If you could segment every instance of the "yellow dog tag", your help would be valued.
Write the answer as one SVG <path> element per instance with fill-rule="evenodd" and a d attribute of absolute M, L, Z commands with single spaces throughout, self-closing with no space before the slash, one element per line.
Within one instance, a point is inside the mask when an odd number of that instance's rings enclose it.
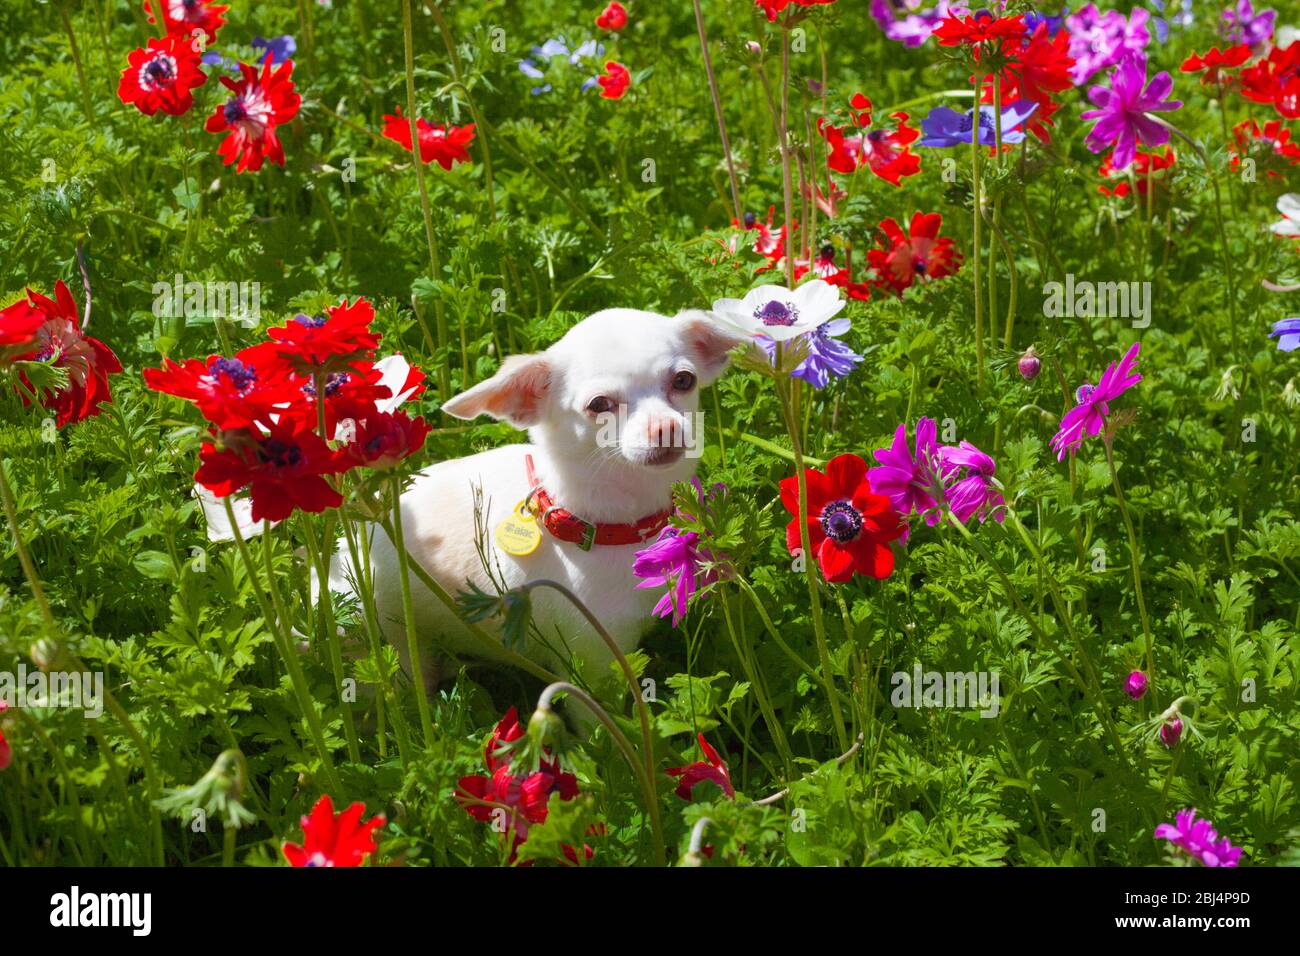
<path fill-rule="evenodd" d="M 527 556 L 536 551 L 540 544 L 542 535 L 535 516 L 525 510 L 525 501 L 520 501 L 511 514 L 498 523 L 495 530 L 495 539 L 498 546 L 506 553 L 515 556 Z"/>

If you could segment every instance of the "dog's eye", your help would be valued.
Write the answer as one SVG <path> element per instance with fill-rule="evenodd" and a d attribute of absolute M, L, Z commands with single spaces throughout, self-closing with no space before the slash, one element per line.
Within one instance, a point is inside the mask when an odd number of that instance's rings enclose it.
<path fill-rule="evenodd" d="M 672 380 L 672 389 L 679 391 L 689 391 L 696 385 L 696 375 L 690 371 L 684 370 L 677 373 Z"/>
<path fill-rule="evenodd" d="M 597 396 L 587 404 L 586 409 L 590 414 L 601 414 L 609 412 L 613 410 L 614 404 L 612 400 L 605 396 Z"/>

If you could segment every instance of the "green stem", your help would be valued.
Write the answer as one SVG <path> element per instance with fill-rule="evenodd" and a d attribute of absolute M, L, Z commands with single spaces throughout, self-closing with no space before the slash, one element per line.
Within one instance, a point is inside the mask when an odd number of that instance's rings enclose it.
<path fill-rule="evenodd" d="M 403 0 L 403 23 L 407 108 L 411 134 L 413 163 L 416 173 L 423 222 L 430 262 L 430 275 L 435 283 L 442 282 L 442 273 L 439 248 L 433 228 L 430 201 L 426 182 L 424 164 L 419 147 L 418 116 L 415 97 L 413 35 L 411 0 Z M 445 350 L 447 346 L 447 332 L 442 296 L 436 295 L 434 304 L 439 350 Z M 445 362 L 439 362 L 439 379 L 440 397 L 444 402 L 451 397 L 448 371 Z"/>
<path fill-rule="evenodd" d="M 660 818 L 658 797 L 654 782 L 652 760 L 647 760 L 643 765 L 636 760 L 634 748 L 613 719 L 589 694 L 571 683 L 560 681 L 548 685 L 540 695 L 536 709 L 545 713 L 551 713 L 551 701 L 555 693 L 564 692 L 582 701 L 608 731 L 630 766 L 640 785 L 650 822 L 656 863 L 660 868 L 666 866 L 666 853 Z M 639 700 L 639 687 L 634 693 L 634 697 Z M 585 611 L 585 607 L 577 601 L 579 609 Z M 560 588 L 562 593 L 569 593 L 564 589 Z"/>
<path fill-rule="evenodd" d="M 390 484 L 393 498 L 393 529 L 394 545 L 397 552 L 407 648 L 413 682 L 415 686 L 417 704 L 425 746 L 431 746 L 434 738 L 432 719 L 421 659 L 421 653 L 416 628 L 401 510 L 402 478 L 396 471 L 392 476 Z M 409 0 L 405 1 L 409 14 Z"/>
<path fill-rule="evenodd" d="M 973 282 L 975 317 L 975 338 L 977 365 L 977 385 L 983 390 L 985 377 L 984 365 L 983 321 L 981 287 L 981 239 L 980 224 L 982 218 L 980 184 L 981 147 L 978 141 L 980 128 L 978 96 L 979 80 L 978 75 L 975 80 L 976 103 L 974 107 L 971 148 L 973 208 L 972 212 L 973 228 L 971 259 L 973 267 Z"/>
<path fill-rule="evenodd" d="M 777 390 L 792 443 L 798 490 L 800 537 L 810 601 L 814 631 L 820 664 L 826 685 L 834 681 L 822 610 L 817 562 L 812 551 L 808 521 L 808 496 L 806 471 L 802 456 L 802 441 L 794 402 L 801 384 L 799 380 L 791 379 L 786 382 L 778 381 Z M 837 697 L 827 692 L 837 739 L 842 750 L 848 747 L 848 735 Z M 782 368 L 783 346 L 777 344 L 777 369 Z M 794 398 L 790 394 L 788 389 L 794 389 Z"/>
<path fill-rule="evenodd" d="M 304 529 L 309 559 L 316 570 L 318 585 L 318 612 L 316 618 L 318 638 L 323 640 L 328 652 L 343 721 L 350 759 L 358 763 L 361 758 L 359 741 L 350 704 L 343 697 L 342 691 L 345 677 L 341 645 L 334 616 L 332 598 L 329 586 L 329 559 L 320 545 L 310 516 L 304 514 L 302 524 Z"/>
<path fill-rule="evenodd" d="M 230 498 L 228 495 L 223 502 L 237 548 L 253 586 L 253 590 L 265 623 L 271 634 L 288 673 L 303 718 L 307 725 L 328 783 L 337 795 L 342 795 L 343 789 L 326 742 L 321 724 L 291 638 L 285 629 L 289 624 L 289 617 L 284 613 L 275 584 L 270 543 L 270 526 L 263 525 L 263 551 L 267 576 L 267 586 L 273 600 L 269 602 L 262 590 L 259 571 L 239 528 Z"/>
<path fill-rule="evenodd" d="M 1156 706 L 1158 699 L 1156 674 L 1153 655 L 1153 640 L 1144 598 L 1140 568 L 1140 549 L 1136 533 L 1119 480 L 1113 454 L 1113 442 L 1108 436 L 1103 436 L 1107 462 L 1120 511 L 1126 528 L 1135 593 L 1144 634 L 1147 675 L 1150 683 L 1151 705 Z"/>

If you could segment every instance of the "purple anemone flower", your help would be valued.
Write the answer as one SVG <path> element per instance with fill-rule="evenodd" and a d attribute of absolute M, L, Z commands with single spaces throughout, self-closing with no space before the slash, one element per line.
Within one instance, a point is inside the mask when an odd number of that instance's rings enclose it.
<path fill-rule="evenodd" d="M 1250 0 L 1239 0 L 1235 6 L 1224 10 L 1222 14 L 1223 28 L 1227 40 L 1234 44 L 1245 44 L 1254 49 L 1263 45 L 1273 36 L 1277 11 L 1269 9 L 1256 13 Z"/>
<path fill-rule="evenodd" d="M 1300 347 L 1300 318 L 1286 318 L 1275 323 L 1269 337 L 1278 338 L 1278 350 L 1289 352 Z"/>
<path fill-rule="evenodd" d="M 1141 670 L 1135 670 L 1129 674 L 1125 682 L 1124 690 L 1127 695 L 1134 700 L 1137 700 L 1144 696 L 1148 687 L 1148 678 Z"/>
<path fill-rule="evenodd" d="M 936 442 L 936 424 L 933 419 L 922 417 L 916 422 L 915 437 L 915 454 L 909 449 L 906 423 L 900 423 L 889 448 L 874 450 L 873 455 L 880 466 L 868 469 L 867 476 L 872 493 L 888 496 L 899 517 L 924 514 L 927 524 L 934 526 L 940 518 L 935 492 L 941 485 L 937 472 L 939 465 L 939 454 Z M 905 530 L 903 540 L 908 537 Z"/>
<path fill-rule="evenodd" d="M 917 143 L 921 146 L 940 148 L 958 147 L 971 144 L 974 120 L 974 110 L 963 113 L 942 106 L 933 108 L 920 124 L 921 131 L 924 135 Z M 1037 104 L 1030 101 L 1017 101 L 1003 108 L 1001 123 L 1001 140 L 1003 144 L 1013 144 L 1021 142 L 1026 136 L 1022 124 L 1037 108 Z M 992 105 L 980 106 L 978 142 L 983 146 L 996 146 L 995 110 Z"/>
<path fill-rule="evenodd" d="M 792 377 L 802 379 L 818 389 L 826 387 L 832 377 L 839 378 L 847 377 L 864 358 L 836 339 L 851 328 L 850 319 L 840 318 L 831 320 L 801 337 L 809 346 L 808 356 L 790 373 Z M 776 343 L 767 336 L 758 336 L 757 340 L 767 353 L 770 359 L 775 360 Z"/>
<path fill-rule="evenodd" d="M 1171 25 L 1186 30 L 1194 21 L 1193 0 L 1151 0 L 1151 5 L 1161 16 L 1154 16 L 1151 21 L 1154 27 L 1157 40 L 1162 44 L 1167 42 L 1169 38 Z"/>
<path fill-rule="evenodd" d="M 919 9 L 921 0 L 871 0 L 870 13 L 885 34 L 888 39 L 901 42 L 906 46 L 912 48 L 921 46 L 946 17 L 963 10 L 942 0 L 931 9 Z"/>
<path fill-rule="evenodd" d="M 1144 55 L 1134 55 L 1121 62 L 1111 74 L 1111 87 L 1093 86 L 1088 91 L 1089 99 L 1099 108 L 1081 113 L 1081 119 L 1093 119 L 1097 121 L 1085 139 L 1086 146 L 1094 153 L 1100 153 L 1111 146 L 1115 148 L 1110 162 L 1116 171 L 1127 169 L 1134 160 L 1138 143 L 1151 147 L 1163 145 L 1170 140 L 1170 130 L 1146 114 L 1172 111 L 1181 107 L 1181 101 L 1168 100 L 1173 84 L 1168 72 L 1157 73 L 1147 84 L 1147 63 Z"/>
<path fill-rule="evenodd" d="M 709 559 L 709 553 L 698 548 L 699 534 L 670 526 L 663 529 L 654 543 L 636 554 L 632 571 L 636 577 L 644 579 L 636 588 L 643 589 L 667 587 L 667 591 L 654 607 L 653 613 L 661 618 L 672 614 L 672 626 L 678 626 L 685 615 L 688 602 L 698 589 L 714 582 L 717 577 L 716 572 L 701 572 L 701 563 Z"/>
<path fill-rule="evenodd" d="M 1026 34 L 1032 36 L 1039 24 L 1046 23 L 1048 36 L 1055 37 L 1065 24 L 1065 18 L 1069 11 L 1069 7 L 1063 7 L 1058 15 L 1045 14 L 1034 11 L 1030 11 L 1025 14 Z"/>
<path fill-rule="evenodd" d="M 966 468 L 966 474 L 947 488 L 947 503 L 954 516 L 964 524 L 975 515 L 982 521 L 991 515 L 998 523 L 1004 520 L 1004 500 L 993 480 L 997 465 L 992 458 L 963 439 L 957 447 L 945 446 L 938 453 L 947 478 L 952 479 L 959 468 Z"/>
<path fill-rule="evenodd" d="M 1118 363 L 1111 363 L 1105 370 L 1096 386 L 1085 384 L 1075 395 L 1079 403 L 1062 417 L 1058 431 L 1051 441 L 1052 447 L 1058 451 L 1058 460 L 1064 459 L 1067 451 L 1076 450 L 1086 436 L 1094 436 L 1102 430 L 1109 414 L 1109 402 L 1142 380 L 1142 376 L 1133 372 L 1139 356 L 1140 342 L 1135 342 Z"/>
<path fill-rule="evenodd" d="M 1154 831 L 1154 838 L 1168 840 L 1207 867 L 1236 867 L 1242 852 L 1241 848 L 1233 847 L 1228 837 L 1220 839 L 1217 832 L 1207 819 L 1196 820 L 1197 811 L 1192 807 L 1177 813 L 1175 824 L 1160 824 Z"/>
<path fill-rule="evenodd" d="M 1070 36 L 1069 54 L 1075 61 L 1071 74 L 1074 84 L 1079 87 L 1098 72 L 1119 62 L 1127 55 L 1142 53 L 1151 39 L 1146 25 L 1150 14 L 1142 7 L 1134 8 L 1129 18 L 1116 11 L 1109 11 L 1103 15 L 1094 4 L 1090 3 L 1066 18 L 1065 22 Z"/>
<path fill-rule="evenodd" d="M 689 601 L 696 591 L 715 582 L 718 578 L 717 570 L 701 571 L 701 564 L 714 561 L 711 553 L 698 547 L 699 533 L 668 526 L 663 529 L 651 545 L 637 552 L 633 566 L 634 576 L 645 579 L 636 588 L 641 589 L 668 587 L 667 591 L 652 610 L 655 615 L 661 617 L 672 615 L 672 626 L 677 627 L 683 618 Z M 711 499 L 727 495 L 728 487 L 725 483 L 715 483 L 706 491 L 697 475 L 691 479 L 691 484 L 701 505 L 707 510 Z"/>
<path fill-rule="evenodd" d="M 296 42 L 293 36 L 285 34 L 267 39 L 260 36 L 254 37 L 250 44 L 255 49 L 259 51 L 259 60 L 264 61 L 266 53 L 270 52 L 272 65 L 277 66 L 292 57 L 296 51 Z"/>

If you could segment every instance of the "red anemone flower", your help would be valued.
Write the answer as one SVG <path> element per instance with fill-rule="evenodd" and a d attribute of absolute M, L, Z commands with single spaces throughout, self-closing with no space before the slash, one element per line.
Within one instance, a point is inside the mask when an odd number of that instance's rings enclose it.
<path fill-rule="evenodd" d="M 872 124 L 871 100 L 859 92 L 849 101 L 854 111 L 850 124 L 838 127 L 818 120 L 818 130 L 831 148 L 827 163 L 830 169 L 843 173 L 852 173 L 866 164 L 878 177 L 896 186 L 901 185 L 901 177 L 917 175 L 920 171 L 920 158 L 909 151 L 909 144 L 919 138 L 919 131 L 907 125 L 909 114 L 899 111 L 890 116 L 899 122 L 895 130 L 880 128 L 865 132 Z M 851 132 L 855 128 L 865 131 L 858 133 Z"/>
<path fill-rule="evenodd" d="M 844 454 L 830 460 L 825 474 L 812 468 L 804 470 L 807 489 L 807 522 L 810 544 L 825 579 L 833 583 L 847 582 L 857 573 L 883 580 L 893 572 L 894 554 L 888 543 L 903 536 L 904 528 L 889 498 L 871 491 L 865 461 L 856 455 Z M 782 505 L 794 516 L 786 527 L 787 547 L 792 554 L 802 550 L 797 476 L 781 480 L 780 491 Z"/>
<path fill-rule="evenodd" d="M 992 41 L 998 43 L 1023 36 L 1027 28 L 1022 14 L 1012 17 L 996 17 L 988 10 L 981 10 L 964 19 L 954 16 L 947 16 L 933 33 L 941 46 L 977 45 Z"/>
<path fill-rule="evenodd" d="M 224 22 L 223 14 L 229 9 L 227 5 L 218 5 L 205 0 L 162 0 L 162 6 L 165 29 L 168 34 L 177 34 L 188 39 L 199 38 L 204 40 L 205 45 L 211 45 Z M 144 10 L 150 23 L 156 23 L 150 0 L 144 0 Z M 202 31 L 202 36 L 196 35 L 195 31 Z"/>
<path fill-rule="evenodd" d="M 377 470 L 391 469 L 422 447 L 431 428 L 422 417 L 411 418 L 402 411 L 388 413 L 374 413 L 358 423 L 353 439 L 342 451 L 347 457 L 358 464 Z"/>
<path fill-rule="evenodd" d="M 450 170 L 454 164 L 469 162 L 470 158 L 467 147 L 473 141 L 475 134 L 475 123 L 458 127 L 454 126 L 433 125 L 422 118 L 417 118 L 417 125 L 421 161 L 426 164 L 435 161 L 445 170 Z M 398 106 L 395 115 L 385 114 L 383 136 L 397 143 L 407 150 L 413 150 L 410 123 Z"/>
<path fill-rule="evenodd" d="M 41 405 L 56 413 L 57 428 L 99 415 L 99 405 L 113 401 L 107 376 L 123 371 L 117 356 L 103 343 L 82 333 L 76 304 L 66 284 L 60 279 L 56 284 L 54 301 L 27 289 L 29 305 L 43 316 L 44 320 L 35 335 L 32 350 L 15 357 L 28 361 L 44 362 L 66 371 L 69 383 L 60 391 L 46 390 L 40 397 Z M 24 404 L 30 402 L 25 393 Z"/>
<path fill-rule="evenodd" d="M 192 89 L 204 84 L 207 78 L 200 68 L 200 54 L 194 50 L 191 40 L 178 35 L 169 35 L 163 38 L 149 38 L 146 49 L 137 49 L 128 54 L 128 66 L 122 72 L 117 93 L 122 102 L 136 107 L 146 115 L 154 115 L 159 109 L 170 115 L 182 115 L 193 106 Z"/>
<path fill-rule="evenodd" d="M 240 351 L 230 358 L 214 355 L 205 359 L 187 359 L 182 364 L 165 358 L 161 368 L 143 369 L 144 382 L 152 389 L 193 402 L 208 421 L 219 430 L 233 430 L 271 422 L 271 417 L 301 396 L 291 368 L 278 357 L 274 343 L 261 343 Z"/>
<path fill-rule="evenodd" d="M 1137 184 L 1139 195 L 1145 197 L 1148 190 L 1148 182 L 1154 182 L 1158 188 L 1163 178 L 1163 171 L 1169 168 L 1176 161 L 1176 153 L 1167 146 L 1162 154 L 1138 151 L 1135 155 L 1135 161 L 1128 169 L 1117 173 L 1113 168 L 1110 156 L 1100 165 L 1099 174 L 1106 179 L 1119 179 L 1112 190 L 1104 184 L 1098 186 L 1098 191 L 1104 195 L 1122 198 L 1131 194 L 1132 190 L 1127 173 L 1130 169 Z"/>
<path fill-rule="evenodd" d="M 728 767 L 719 754 L 706 740 L 703 734 L 699 732 L 697 740 L 706 760 L 695 762 L 686 766 L 666 770 L 666 774 L 680 779 L 675 794 L 685 800 L 691 800 L 694 787 L 701 782 L 710 781 L 719 786 L 728 797 L 734 799 L 735 791 L 730 780 Z"/>
<path fill-rule="evenodd" d="M 1252 54 L 1249 46 L 1242 44 L 1230 47 L 1221 52 L 1217 47 L 1212 48 L 1203 56 L 1194 52 L 1181 64 L 1181 72 L 1186 73 L 1205 72 L 1200 83 L 1208 85 L 1226 81 L 1219 75 L 1222 70 L 1241 66 Z"/>
<path fill-rule="evenodd" d="M 890 217 L 880 223 L 878 240 L 880 247 L 868 250 L 867 257 L 876 274 L 875 283 L 901 296 L 905 290 L 922 279 L 935 280 L 955 273 L 961 264 L 962 257 L 953 247 L 951 238 L 938 236 L 943 219 L 939 213 L 926 214 L 917 212 L 911 221 L 910 234 L 904 234 L 898 223 Z"/>
<path fill-rule="evenodd" d="M 1048 33 L 1046 23 L 1040 23 L 1031 34 L 1018 41 L 1009 41 L 1002 47 L 1006 61 L 1000 72 L 987 78 L 981 91 L 981 103 L 987 105 L 995 104 L 993 83 L 998 82 L 1001 102 L 1005 104 L 1026 100 L 1036 103 L 1038 108 L 1026 123 L 1026 128 L 1044 142 L 1051 142 L 1050 127 L 1055 126 L 1050 117 L 1060 108 L 1052 94 L 1062 92 L 1074 86 L 1070 71 L 1075 62 L 1068 52 L 1069 35 L 1063 29 L 1053 38 Z"/>
<path fill-rule="evenodd" d="M 835 0 L 755 0 L 756 5 L 761 8 L 769 22 L 776 22 L 779 13 L 786 9 L 792 3 L 802 7 L 808 7 L 818 5 L 827 5 L 835 2 Z"/>
<path fill-rule="evenodd" d="M 630 72 L 624 65 L 616 61 L 608 61 L 605 65 L 605 74 L 597 77 L 597 81 L 601 88 L 601 97 L 614 100 L 622 98 L 630 84 L 631 80 Z"/>
<path fill-rule="evenodd" d="M 267 335 L 277 343 L 277 353 L 303 375 L 328 374 L 364 357 L 379 344 L 381 336 L 369 330 L 375 314 L 373 306 L 363 297 L 350 305 L 346 299 L 339 305 L 327 308 L 323 316 L 297 315 L 283 326 L 269 329 Z"/>
<path fill-rule="evenodd" d="M 625 27 L 628 21 L 628 15 L 626 10 L 618 0 L 612 0 L 596 19 L 595 24 L 599 28 L 611 31 L 620 31 Z"/>
<path fill-rule="evenodd" d="M 285 417 L 270 425 L 266 434 L 255 428 L 220 432 L 221 448 L 209 441 L 202 445 L 196 481 L 221 499 L 246 487 L 250 489 L 253 521 L 279 521 L 288 518 L 295 509 L 316 513 L 341 505 L 342 499 L 323 476 L 346 470 L 348 466 L 315 431 L 313 426 L 294 417 Z"/>
<path fill-rule="evenodd" d="M 1261 160 L 1279 168 L 1266 170 L 1266 175 L 1277 178 L 1285 174 L 1284 166 L 1300 164 L 1300 145 L 1291 140 L 1292 131 L 1283 125 L 1282 121 L 1275 119 L 1267 121 L 1262 127 L 1252 119 L 1246 119 L 1233 128 L 1234 143 L 1229 146 L 1231 153 L 1230 167 L 1234 170 L 1239 169 L 1243 155 L 1252 156 L 1259 155 Z"/>
<path fill-rule="evenodd" d="M 525 730 L 518 722 L 516 709 L 512 706 L 498 723 L 485 747 L 484 760 L 488 774 L 469 775 L 459 779 L 455 797 L 470 816 L 482 822 L 493 822 L 495 814 L 503 812 L 509 814 L 505 821 L 513 832 L 512 861 L 518 848 L 526 840 L 530 825 L 545 822 L 551 793 L 558 793 L 561 800 L 573 800 L 579 793 L 576 776 L 560 771 L 557 761 L 541 759 L 538 770 L 527 774 L 516 774 L 511 770 L 509 752 L 501 753 L 501 745 L 524 737 Z"/>
<path fill-rule="evenodd" d="M 0 771 L 7 769 L 12 764 L 12 748 L 5 736 L 3 730 L 0 730 Z M 0 698 L 0 715 L 8 708 L 7 702 Z"/>
<path fill-rule="evenodd" d="M 1241 92 L 1246 98 L 1256 102 L 1273 104 L 1280 114 L 1289 119 L 1300 117 L 1300 39 L 1284 47 L 1273 47 L 1265 58 L 1253 65 L 1245 68 L 1240 72 Z"/>
<path fill-rule="evenodd" d="M 299 109 L 301 98 L 295 91 L 291 77 L 294 63 L 286 59 L 278 69 L 272 70 L 272 55 L 268 53 L 259 76 L 255 67 L 240 62 L 241 79 L 237 80 L 222 75 L 220 81 L 233 95 L 218 106 L 204 127 L 211 133 L 229 132 L 217 151 L 227 166 L 238 161 L 236 172 L 258 171 L 267 159 L 283 168 L 285 160 L 283 148 L 275 129 L 293 119 Z"/>
<path fill-rule="evenodd" d="M 323 795 L 313 808 L 310 815 L 300 819 L 304 834 L 303 846 L 286 842 L 281 850 L 292 867 L 359 867 L 365 857 L 376 850 L 374 831 L 386 823 L 385 815 L 380 814 L 363 823 L 361 817 L 366 809 L 363 803 L 357 801 L 335 816 L 331 796 Z"/>
<path fill-rule="evenodd" d="M 37 333 L 45 321 L 45 316 L 33 306 L 28 299 L 24 298 L 0 310 L 0 363 L 29 352 L 36 346 Z"/>

